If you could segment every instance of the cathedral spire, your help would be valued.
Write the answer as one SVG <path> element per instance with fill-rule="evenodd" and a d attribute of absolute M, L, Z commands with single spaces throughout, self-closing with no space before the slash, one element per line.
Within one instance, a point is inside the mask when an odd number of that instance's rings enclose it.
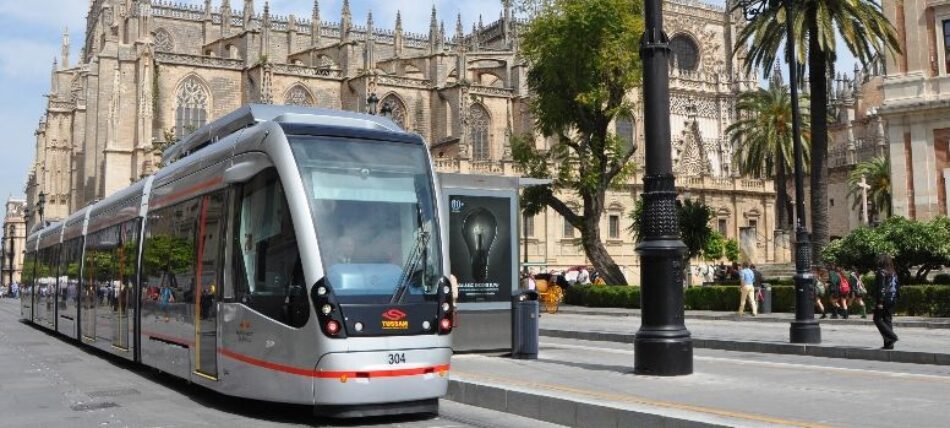
<path fill-rule="evenodd" d="M 439 36 L 439 29 L 437 17 L 437 13 L 435 5 L 433 4 L 431 12 L 429 35 L 430 54 L 431 53 L 441 52 L 442 48 L 440 45 Z"/>
<path fill-rule="evenodd" d="M 478 51 L 480 47 L 479 44 L 479 31 L 474 22 L 473 21 L 472 28 L 472 33 L 470 39 L 471 47 L 470 51 Z"/>
<path fill-rule="evenodd" d="M 61 49 L 62 66 L 64 69 L 69 68 L 70 58 L 70 41 L 69 34 L 67 26 L 64 30 Z"/>
<path fill-rule="evenodd" d="M 779 61 L 776 61 L 772 73 L 770 81 L 780 87 L 784 85 L 783 78 L 781 73 L 781 69 Z"/>
<path fill-rule="evenodd" d="M 263 57 L 269 57 L 270 49 L 271 23 L 271 19 L 269 5 L 269 1 L 265 1 L 263 11 L 261 27 L 262 38 L 261 45 L 261 53 Z"/>
<path fill-rule="evenodd" d="M 401 12 L 397 10 L 394 34 L 394 55 L 397 57 L 401 56 L 403 50 L 404 44 L 404 39 Z"/>
<path fill-rule="evenodd" d="M 311 44 L 314 48 L 319 45 L 321 40 L 322 24 L 320 15 L 319 4 L 319 0 L 314 0 L 314 3 L 311 20 Z"/>
<path fill-rule="evenodd" d="M 457 45 L 459 47 L 463 46 L 464 32 L 462 24 L 461 16 L 460 12 L 457 17 L 455 32 L 454 41 Z"/>
<path fill-rule="evenodd" d="M 232 11 L 230 3 L 230 0 L 223 0 L 220 7 L 221 21 L 221 34 L 222 38 L 229 36 L 232 23 L 231 21 Z"/>
<path fill-rule="evenodd" d="M 254 14 L 254 0 L 244 0 L 243 21 L 243 30 L 250 30 L 252 21 Z"/>
<path fill-rule="evenodd" d="M 352 28 L 352 16 L 351 16 L 349 0 L 344 0 L 343 5 L 340 28 L 341 36 L 341 43 L 345 43 L 349 41 L 351 26 Z"/>
<path fill-rule="evenodd" d="M 366 28 L 365 60 L 364 69 L 367 70 L 376 70 L 375 49 L 375 32 L 372 12 L 371 9 L 368 13 Z"/>

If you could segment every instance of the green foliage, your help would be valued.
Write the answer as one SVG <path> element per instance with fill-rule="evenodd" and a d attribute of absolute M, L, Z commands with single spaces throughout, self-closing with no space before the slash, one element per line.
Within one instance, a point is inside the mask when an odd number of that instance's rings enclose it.
<path fill-rule="evenodd" d="M 832 243 L 823 251 L 822 256 L 825 261 L 866 272 L 875 269 L 877 255 L 888 254 L 892 256 L 901 281 L 905 283 L 924 283 L 930 271 L 950 264 L 950 220 L 946 217 L 939 217 L 927 222 L 912 221 L 901 217 L 892 217 L 876 228 L 858 228 L 845 237 Z"/>
<path fill-rule="evenodd" d="M 607 307 L 640 308 L 640 287 L 636 286 L 624 286 L 575 286 L 566 290 L 565 303 L 593 307 Z"/>
<path fill-rule="evenodd" d="M 703 249 L 703 255 L 706 260 L 717 260 L 722 258 L 724 253 L 726 241 L 725 237 L 720 232 L 713 230 Z"/>
<path fill-rule="evenodd" d="M 890 163 L 886 157 L 881 156 L 864 162 L 859 163 L 849 175 L 848 180 L 849 196 L 853 201 L 852 208 L 859 208 L 862 202 L 862 189 L 860 185 L 863 178 L 869 187 L 867 191 L 868 203 L 887 217 L 892 215 L 891 194 Z"/>
<path fill-rule="evenodd" d="M 773 79 L 768 87 L 740 94 L 736 107 L 740 117 L 736 122 L 728 127 L 726 131 L 736 148 L 735 158 L 740 173 L 758 177 L 773 178 L 778 172 L 778 168 L 783 167 L 787 171 L 792 171 L 794 164 L 792 121 L 792 106 L 788 88 Z M 802 132 L 802 142 L 804 158 L 807 164 L 810 154 L 810 134 L 807 130 L 810 125 L 810 116 L 806 108 L 800 112 Z M 807 96 L 803 96 L 803 101 L 807 101 Z"/>
<path fill-rule="evenodd" d="M 933 284 L 938 285 L 950 285 L 950 274 L 944 273 L 940 273 L 935 276 L 932 282 Z"/>
<path fill-rule="evenodd" d="M 739 244 L 737 240 L 733 239 L 728 239 L 725 244 L 725 255 L 727 259 L 731 262 L 736 262 L 739 260 L 740 252 Z"/>
<path fill-rule="evenodd" d="M 183 238 L 172 235 L 157 235 L 146 239 L 143 254 L 143 276 L 160 276 L 163 271 L 167 271 L 176 274 L 186 273 L 191 267 L 192 260 L 194 256 L 194 249 L 191 242 Z"/>
<path fill-rule="evenodd" d="M 641 64 L 639 56 L 639 41 L 643 31 L 642 0 L 552 0 L 533 3 L 535 13 L 522 37 L 521 54 L 531 65 L 526 81 L 532 93 L 531 109 L 535 122 L 535 131 L 553 141 L 549 150 L 538 150 L 533 133 L 512 139 L 512 156 L 529 177 L 553 179 L 552 186 L 527 188 L 521 196 L 525 214 L 535 214 L 548 205 L 581 232 L 585 252 L 595 267 L 609 282 L 624 283 L 623 274 L 601 245 L 599 224 L 607 189 L 623 184 L 634 170 L 631 160 L 633 150 L 611 131 L 611 124 L 618 115 L 629 115 L 633 108 L 626 97 L 641 82 Z M 562 192 L 579 195 L 584 205 L 580 215 L 557 196 Z"/>
<path fill-rule="evenodd" d="M 713 209 L 701 202 L 688 199 L 676 200 L 680 237 L 687 247 L 687 258 L 691 259 L 700 255 L 715 235 L 709 223 L 713 217 Z M 635 203 L 634 209 L 630 212 L 629 216 L 632 221 L 628 231 L 633 234 L 638 242 L 642 239 L 643 215 L 644 204 L 641 196 Z"/>

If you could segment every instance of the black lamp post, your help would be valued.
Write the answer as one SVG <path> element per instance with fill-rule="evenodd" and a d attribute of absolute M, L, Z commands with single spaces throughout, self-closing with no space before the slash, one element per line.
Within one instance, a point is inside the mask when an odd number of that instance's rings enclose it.
<path fill-rule="evenodd" d="M 44 212 L 46 200 L 46 194 L 41 191 L 38 195 L 37 209 L 41 226 L 41 227 L 45 227 L 44 218 Z"/>
<path fill-rule="evenodd" d="M 794 279 L 796 292 L 796 315 L 790 326 L 790 343 L 821 343 L 820 326 L 814 318 L 814 292 L 813 283 L 815 279 L 810 269 L 812 259 L 810 237 L 805 225 L 803 155 L 800 126 L 801 122 L 799 106 L 798 87 L 798 70 L 795 49 L 793 24 L 795 0 L 739 0 L 738 7 L 742 8 L 748 20 L 753 19 L 766 8 L 775 8 L 783 1 L 786 9 L 786 50 L 789 72 L 792 118 L 794 157 L 796 225 L 796 243 L 795 247 L 796 263 L 796 271 Z"/>
<path fill-rule="evenodd" d="M 693 370 L 693 357 L 691 336 L 684 323 L 683 290 L 683 264 L 686 247 L 680 238 L 676 207 L 675 179 L 672 173 L 669 79 L 669 40 L 662 28 L 662 0 L 646 0 L 644 5 L 645 17 L 645 31 L 641 41 L 640 51 L 644 70 L 643 79 L 644 119 L 649 125 L 645 132 L 645 160 L 643 226 L 643 241 L 636 247 L 641 259 L 641 326 L 634 339 L 635 357 L 635 374 L 668 376 L 692 374 Z"/>
<path fill-rule="evenodd" d="M 367 99 L 368 113 L 373 115 L 377 115 L 377 108 L 379 101 L 378 97 L 376 96 L 375 92 L 372 92 Z"/>
<path fill-rule="evenodd" d="M 32 220 L 32 216 L 31 218 L 32 212 L 28 205 L 27 207 L 24 208 L 24 222 L 26 229 L 26 235 L 29 235 L 30 231 L 30 224 Z"/>

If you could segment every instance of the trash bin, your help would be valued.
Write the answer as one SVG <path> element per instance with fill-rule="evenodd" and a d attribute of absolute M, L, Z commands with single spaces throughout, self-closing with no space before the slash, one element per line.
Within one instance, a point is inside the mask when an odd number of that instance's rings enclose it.
<path fill-rule="evenodd" d="M 539 346 L 539 308 L 538 293 L 533 290 L 526 290 L 513 297 L 512 310 L 512 358 L 523 359 L 537 359 Z"/>
<path fill-rule="evenodd" d="M 772 288 L 770 284 L 764 283 L 761 289 L 763 296 L 763 300 L 760 302 L 759 313 L 768 314 L 772 312 Z"/>

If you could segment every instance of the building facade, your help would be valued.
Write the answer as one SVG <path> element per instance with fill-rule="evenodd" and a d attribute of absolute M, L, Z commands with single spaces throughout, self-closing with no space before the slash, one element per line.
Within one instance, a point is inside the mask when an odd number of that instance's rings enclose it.
<path fill-rule="evenodd" d="M 896 28 L 902 53 L 887 55 L 887 74 L 883 81 L 884 101 L 878 113 L 886 120 L 891 173 L 894 214 L 917 219 L 925 219 L 948 214 L 950 203 L 947 192 L 950 187 L 950 2 L 942 0 L 891 1 L 883 4 L 886 15 Z"/>
<path fill-rule="evenodd" d="M 36 132 L 36 158 L 27 181 L 27 205 L 32 205 L 42 191 L 46 196 L 46 218 L 60 218 L 156 170 L 155 148 L 176 140 L 201 125 L 247 103 L 295 104 L 367 112 L 372 94 L 401 127 L 426 137 L 441 172 L 517 175 L 521 172 L 511 158 L 511 136 L 534 133 L 526 78 L 528 67 L 518 54 L 518 32 L 524 25 L 507 3 L 499 20 L 465 29 L 457 16 L 451 35 L 433 7 L 427 35 L 404 32 L 399 14 L 390 29 L 377 24 L 371 14 L 356 25 L 345 0 L 340 22 L 323 22 L 318 0 L 305 17 L 272 15 L 266 5 L 258 12 L 252 0 L 244 0 L 240 10 L 230 0 L 206 1 L 199 5 L 175 4 L 162 0 L 92 0 L 80 59 L 74 64 L 69 60 L 69 38 L 64 36 L 62 57 L 53 64 L 48 108 Z M 771 182 L 738 178 L 732 167 L 733 148 L 724 130 L 734 121 L 737 94 L 758 86 L 754 77 L 741 72 L 743 51 L 733 57 L 731 50 L 740 23 L 723 8 L 690 0 L 672 0 L 665 2 L 665 26 L 672 40 L 671 111 L 673 148 L 678 185 L 716 209 L 715 227 L 731 238 L 738 238 L 740 228 L 754 227 L 760 263 L 777 261 L 774 240 L 774 192 Z M 587 263 L 575 240 L 580 235 L 551 209 L 527 221 L 529 260 L 554 268 Z M 610 192 L 602 222 L 606 243 L 618 262 L 632 272 L 638 265 L 627 217 L 642 188 L 642 177 L 634 176 L 622 190 Z M 641 144 L 643 125 L 639 111 L 614 123 L 615 132 L 634 146 Z M 639 93 L 631 92 L 628 97 L 639 107 Z M 549 143 L 541 137 L 535 139 L 540 149 Z M 634 156 L 642 165 L 643 149 Z"/>
<path fill-rule="evenodd" d="M 23 254 L 27 235 L 26 220 L 26 201 L 11 198 L 6 201 L 6 215 L 3 222 L 2 237 L 2 255 L 0 255 L 0 283 L 7 286 L 14 282 L 20 282 L 23 262 Z"/>

